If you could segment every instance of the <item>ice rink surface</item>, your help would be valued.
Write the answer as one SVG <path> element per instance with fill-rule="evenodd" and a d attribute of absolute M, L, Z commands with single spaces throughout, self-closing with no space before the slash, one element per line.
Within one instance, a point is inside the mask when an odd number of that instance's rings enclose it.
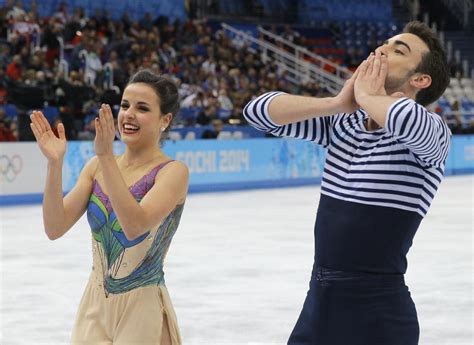
<path fill-rule="evenodd" d="M 165 264 L 166 282 L 176 310 L 184 344 L 285 344 L 298 315 L 307 291 L 313 260 L 313 227 L 319 196 L 319 187 L 301 187 L 192 195 L 188 197 L 181 224 L 174 239 Z M 68 344 L 76 310 L 91 269 L 90 231 L 85 216 L 62 238 L 56 241 L 49 241 L 43 232 L 41 207 L 37 205 L 0 208 L 1 224 L 0 238 L 1 258 L 0 345 L 25 344 Z M 409 263 L 406 281 L 417 307 L 421 330 L 420 345 L 473 345 L 473 250 L 474 176 L 445 178 L 430 210 L 418 231 L 408 259 Z"/>

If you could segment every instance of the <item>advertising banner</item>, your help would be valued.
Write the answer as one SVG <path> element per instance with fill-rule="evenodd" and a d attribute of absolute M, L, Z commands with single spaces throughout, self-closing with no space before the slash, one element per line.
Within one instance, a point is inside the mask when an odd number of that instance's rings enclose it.
<path fill-rule="evenodd" d="M 294 186 L 299 185 L 320 184 L 325 156 L 325 149 L 310 142 L 287 139 L 269 139 L 218 140 L 195 140 L 167 141 L 162 150 L 172 158 L 182 161 L 190 168 L 190 192 L 207 192 L 256 188 Z M 41 202 L 47 171 L 47 162 L 34 142 L 28 143 L 0 143 L 0 205 Z M 93 141 L 70 141 L 68 145 L 63 167 L 63 192 L 69 192 L 76 182 L 83 167 L 95 154 Z M 445 171 L 446 176 L 459 174 L 474 173 L 474 135 L 469 135 L 453 136 Z M 126 146 L 117 140 L 114 144 L 114 154 L 122 154 Z"/>

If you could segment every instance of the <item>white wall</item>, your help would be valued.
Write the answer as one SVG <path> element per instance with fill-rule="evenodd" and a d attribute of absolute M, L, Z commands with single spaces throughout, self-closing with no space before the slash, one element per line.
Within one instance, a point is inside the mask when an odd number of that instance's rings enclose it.
<path fill-rule="evenodd" d="M 23 194 L 42 193 L 44 189 L 44 182 L 46 178 L 47 168 L 47 161 L 38 148 L 36 142 L 28 142 L 24 143 L 0 143 L 0 195 L 12 195 Z"/>

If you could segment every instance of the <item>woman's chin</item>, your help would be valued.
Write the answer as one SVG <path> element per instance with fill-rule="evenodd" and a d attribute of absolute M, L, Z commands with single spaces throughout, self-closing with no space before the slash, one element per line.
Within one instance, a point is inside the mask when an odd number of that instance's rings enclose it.
<path fill-rule="evenodd" d="M 135 134 L 131 134 L 121 133 L 121 141 L 125 143 L 133 143 L 138 141 L 138 136 Z"/>

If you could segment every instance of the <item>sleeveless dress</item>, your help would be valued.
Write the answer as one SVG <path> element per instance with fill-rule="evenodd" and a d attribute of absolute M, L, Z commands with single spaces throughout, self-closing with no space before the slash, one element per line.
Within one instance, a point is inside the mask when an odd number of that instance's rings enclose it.
<path fill-rule="evenodd" d="M 93 261 L 92 272 L 80 303 L 72 335 L 72 344 L 128 344 L 160 344 L 164 322 L 168 328 L 172 345 L 181 345 L 181 339 L 174 310 L 164 282 L 163 262 L 174 234 L 178 227 L 184 204 L 178 205 L 162 222 L 157 229 L 152 229 L 132 241 L 128 240 L 123 232 L 109 201 L 98 182 L 94 180 L 93 191 L 88 204 L 87 215 L 92 232 L 92 243 Z M 171 161 L 167 161 L 157 166 L 131 186 L 129 190 L 138 202 L 144 197 L 154 184 L 154 179 L 159 170 Z"/>

